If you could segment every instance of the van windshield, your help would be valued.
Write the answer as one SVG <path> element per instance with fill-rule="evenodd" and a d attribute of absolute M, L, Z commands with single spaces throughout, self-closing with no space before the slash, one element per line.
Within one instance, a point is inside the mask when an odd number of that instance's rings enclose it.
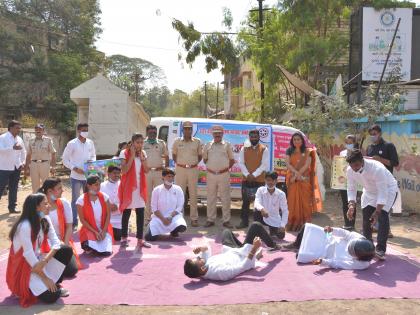
<path fill-rule="evenodd" d="M 169 126 L 163 126 L 159 128 L 159 131 L 158 138 L 166 142 L 167 142 L 169 130 Z"/>

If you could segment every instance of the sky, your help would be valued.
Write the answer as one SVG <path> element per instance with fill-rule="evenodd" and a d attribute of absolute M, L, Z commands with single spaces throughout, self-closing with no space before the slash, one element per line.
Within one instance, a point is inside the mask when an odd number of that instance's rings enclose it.
<path fill-rule="evenodd" d="M 171 22 L 174 17 L 186 23 L 188 20 L 193 22 L 197 30 L 204 32 L 222 31 L 223 7 L 229 7 L 232 12 L 234 24 L 233 31 L 238 29 L 241 21 L 246 17 L 249 9 L 254 8 L 258 5 L 258 0 L 156 0 L 152 1 L 140 0 L 100 0 L 101 13 L 101 21 L 103 32 L 96 44 L 97 49 L 103 52 L 108 56 L 114 54 L 120 54 L 130 57 L 139 57 L 150 61 L 164 70 L 167 80 L 166 84 L 171 90 L 180 89 L 189 92 L 204 85 L 204 81 L 215 84 L 223 81 L 223 77 L 219 70 L 215 70 L 210 73 L 206 73 L 204 58 L 201 58 L 195 62 L 191 69 L 189 65 L 178 62 L 178 53 L 183 51 L 180 43 L 178 34 L 172 27 Z M 265 0 L 264 4 L 274 6 L 278 0 Z"/>
<path fill-rule="evenodd" d="M 203 86 L 204 81 L 215 84 L 223 81 L 223 77 L 219 70 L 215 70 L 210 73 L 206 73 L 204 58 L 198 58 L 191 69 L 189 65 L 178 62 L 178 53 L 183 51 L 178 34 L 171 26 L 172 19 L 176 18 L 185 23 L 189 21 L 193 22 L 197 30 L 204 32 L 222 31 L 223 7 L 227 7 L 231 9 L 233 17 L 233 31 L 237 30 L 251 8 L 257 8 L 258 0 L 155 0 L 151 1 L 141 0 L 100 0 L 100 6 L 102 11 L 101 20 L 103 32 L 96 44 L 97 49 L 103 52 L 107 55 L 120 54 L 130 57 L 137 57 L 148 60 L 162 68 L 166 76 L 166 84 L 171 90 L 178 89 L 188 92 Z M 263 5 L 274 6 L 277 0 L 265 0 Z M 420 0 L 416 0 L 417 5 L 420 6 Z"/>

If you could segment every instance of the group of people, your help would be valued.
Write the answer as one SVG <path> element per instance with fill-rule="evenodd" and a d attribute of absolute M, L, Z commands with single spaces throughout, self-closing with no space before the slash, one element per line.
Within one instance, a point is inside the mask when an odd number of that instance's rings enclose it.
<path fill-rule="evenodd" d="M 62 197 L 63 189 L 60 178 L 45 177 L 38 164 L 46 163 L 48 168 L 55 164 L 55 149 L 44 133 L 43 125 L 36 125 L 36 139 L 32 140 L 27 159 L 23 140 L 19 137 L 20 123 L 11 121 L 8 133 L 0 136 L 0 153 L 10 169 L 0 171 L 0 194 L 8 182 L 9 188 L 9 211 L 16 214 L 15 177 L 18 181 L 21 170 L 30 170 L 31 177 L 40 178 L 33 186 L 33 193 L 26 198 L 21 215 L 10 232 L 11 246 L 6 278 L 10 291 L 19 297 L 21 305 L 28 306 L 38 299 L 50 303 L 70 293 L 60 285 L 64 277 L 73 277 L 82 266 L 72 239 L 72 234 L 81 222 L 79 236 L 82 249 L 88 254 L 111 255 L 114 239 L 123 247 L 128 247 L 128 226 L 132 208 L 136 213 L 136 251 L 151 247 L 160 235 L 167 234 L 177 237 L 188 228 L 183 214 L 186 196 L 189 195 L 191 227 L 198 227 L 197 195 L 198 163 L 203 159 L 207 169 L 207 219 L 204 227 L 215 226 L 217 193 L 222 201 L 223 225 L 223 253 L 211 256 L 211 248 L 203 247 L 193 249 L 198 258 L 185 260 L 184 272 L 188 277 L 227 280 L 257 265 L 256 261 L 262 257 L 261 246 L 263 241 L 272 251 L 281 248 L 272 238 L 283 239 L 287 230 L 299 231 L 296 241 L 282 249 L 298 251 L 298 262 L 311 262 L 336 268 L 355 269 L 366 269 L 375 252 L 373 245 L 369 219 L 379 220 L 379 230 L 377 252 L 386 250 L 385 230 L 389 223 L 387 215 L 395 195 L 394 183 L 381 163 L 363 158 L 359 150 L 350 150 L 347 159 L 350 166 L 348 172 L 348 219 L 353 219 L 356 197 L 355 183 L 363 184 L 362 206 L 364 212 L 363 235 L 332 227 L 320 228 L 310 223 L 314 211 L 313 178 L 315 174 L 315 151 L 306 147 L 304 136 L 297 132 L 291 137 L 290 146 L 286 153 L 287 174 L 286 178 L 287 194 L 278 188 L 278 174 L 270 171 L 268 150 L 260 141 L 258 129 L 249 131 L 249 142 L 241 149 L 239 163 L 243 175 L 241 221 L 237 228 L 249 228 L 244 243 L 240 242 L 231 231 L 230 169 L 235 162 L 231 146 L 223 137 L 223 126 L 212 126 L 213 140 L 203 146 L 200 140 L 192 136 L 193 123 L 183 122 L 183 135 L 175 140 L 172 149 L 175 171 L 168 168 L 169 155 L 165 142 L 157 138 L 157 128 L 151 125 L 147 126 L 147 139 L 136 132 L 129 142 L 120 144 L 116 157 L 121 159 L 121 167 L 112 165 L 108 169 L 108 179 L 102 183 L 98 175 L 84 176 L 84 163 L 96 159 L 94 143 L 88 138 L 88 124 L 77 125 L 78 136 L 67 144 L 62 157 L 63 163 L 71 172 L 72 203 Z M 249 226 L 249 206 L 254 201 L 253 223 Z M 378 181 L 382 186 L 382 191 L 376 190 Z M 42 155 L 41 150 L 48 150 L 48 154 Z M 146 220 L 147 232 L 143 231 Z"/>

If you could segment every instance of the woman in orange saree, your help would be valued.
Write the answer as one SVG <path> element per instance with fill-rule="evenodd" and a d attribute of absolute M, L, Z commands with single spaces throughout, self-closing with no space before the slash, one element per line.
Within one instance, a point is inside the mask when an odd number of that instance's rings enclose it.
<path fill-rule="evenodd" d="M 307 222 L 311 222 L 312 218 L 312 212 L 319 210 L 318 205 L 320 201 L 319 197 L 315 198 L 316 185 L 315 168 L 315 150 L 307 148 L 302 134 L 297 132 L 291 136 L 290 145 L 286 152 L 286 160 L 287 172 L 286 176 L 287 196 L 289 212 L 288 223 L 288 231 L 298 231 Z"/>

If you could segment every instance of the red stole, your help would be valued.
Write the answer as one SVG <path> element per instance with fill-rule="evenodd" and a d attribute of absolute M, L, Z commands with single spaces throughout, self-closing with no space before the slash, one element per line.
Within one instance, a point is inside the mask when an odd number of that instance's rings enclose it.
<path fill-rule="evenodd" d="M 133 191 L 137 188 L 137 183 L 135 167 L 135 162 L 134 160 L 128 172 L 122 175 L 120 183 L 118 190 L 118 194 L 120 202 L 119 210 L 122 212 L 131 204 Z M 140 195 L 146 203 L 147 200 L 147 189 L 146 178 L 144 170 L 144 166 L 142 162 L 140 173 Z M 125 160 L 128 161 L 130 153 L 130 151 L 126 149 L 125 154 Z"/>
<path fill-rule="evenodd" d="M 100 232 L 96 224 L 93 209 L 88 193 L 84 193 L 84 197 L 83 214 L 84 218 L 90 225 L 93 228 L 98 232 Z M 80 238 L 81 243 L 88 240 L 97 241 L 97 239 L 94 233 L 84 226 L 82 226 L 79 232 Z M 98 198 L 100 202 L 102 208 L 101 223 L 102 227 L 104 226 L 106 218 L 106 214 L 107 204 L 102 193 L 98 191 Z M 107 229 L 107 231 L 111 236 L 114 240 L 112 226 L 109 222 Z"/>
<path fill-rule="evenodd" d="M 64 206 L 60 198 L 56 200 L 57 208 L 57 213 L 59 229 L 60 234 L 62 238 L 61 242 L 62 241 L 64 241 L 66 226 L 64 212 Z M 75 247 L 73 240 L 70 238 L 69 243 L 70 247 L 71 247 L 76 260 L 77 265 L 79 269 L 82 269 L 82 265 L 78 254 Z"/>
<path fill-rule="evenodd" d="M 19 249 L 18 253 L 14 253 L 13 242 L 12 242 L 9 253 L 6 275 L 6 282 L 10 291 L 15 295 L 19 297 L 19 304 L 23 307 L 28 307 L 32 305 L 37 302 L 37 297 L 33 295 L 32 291 L 30 290 L 29 285 L 31 273 L 32 268 L 26 260 L 23 255 L 23 247 Z M 49 248 L 48 241 L 48 237 L 45 232 L 43 241 L 40 248 L 42 253 L 47 253 L 50 251 L 44 251 Z M 35 247 L 36 241 L 33 241 L 33 247 L 35 251 Z"/>

